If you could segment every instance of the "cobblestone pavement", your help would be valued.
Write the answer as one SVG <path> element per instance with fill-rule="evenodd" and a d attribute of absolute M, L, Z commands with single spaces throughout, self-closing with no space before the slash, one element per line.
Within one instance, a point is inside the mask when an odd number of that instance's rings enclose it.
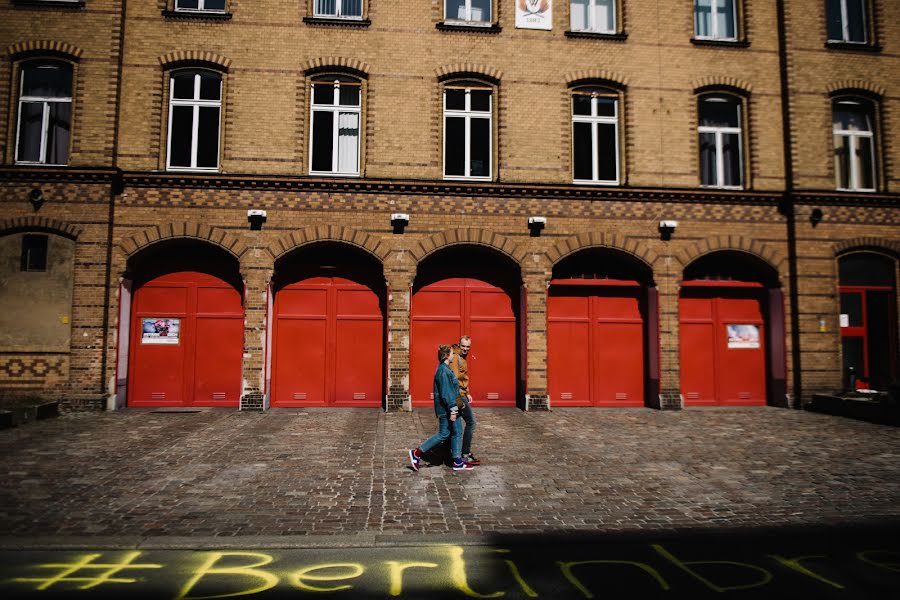
<path fill-rule="evenodd" d="M 648 409 L 567 409 L 533 413 L 476 407 L 479 422 L 474 449 L 484 463 L 472 472 L 454 472 L 442 465 L 416 471 L 409 469 L 405 452 L 436 430 L 433 412 L 393 413 L 359 409 L 273 410 L 263 414 L 208 409 L 197 413 L 158 413 L 134 410 L 95 414 L 73 414 L 0 432 L 0 536 L 282 536 L 286 535 L 409 534 L 465 536 L 492 533 L 639 531 L 900 521 L 900 429 L 835 417 L 779 408 L 705 409 L 665 412 Z"/>

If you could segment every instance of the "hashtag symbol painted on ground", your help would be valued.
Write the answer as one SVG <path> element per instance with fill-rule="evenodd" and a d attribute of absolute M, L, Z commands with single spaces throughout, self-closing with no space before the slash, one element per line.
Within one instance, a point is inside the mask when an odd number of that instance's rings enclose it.
<path fill-rule="evenodd" d="M 76 589 L 90 589 L 108 583 L 136 583 L 136 578 L 114 577 L 126 569 L 158 569 L 164 566 L 157 564 L 133 564 L 132 562 L 140 556 L 142 552 L 136 551 L 124 555 L 122 561 L 117 563 L 94 563 L 102 554 L 90 554 L 81 556 L 79 561 L 68 563 L 57 563 L 34 565 L 39 568 L 54 569 L 60 570 L 56 575 L 44 578 L 17 578 L 13 581 L 24 583 L 39 583 L 36 590 L 45 590 L 59 583 L 81 583 Z M 84 576 L 88 573 L 97 573 L 93 576 Z"/>

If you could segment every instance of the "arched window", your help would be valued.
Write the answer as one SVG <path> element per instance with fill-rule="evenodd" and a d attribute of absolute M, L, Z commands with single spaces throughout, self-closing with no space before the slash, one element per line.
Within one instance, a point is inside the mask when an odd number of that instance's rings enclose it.
<path fill-rule="evenodd" d="M 875 191 L 875 153 L 874 106 L 872 102 L 861 98 L 838 98 L 833 101 L 833 138 L 836 185 L 838 190 L 865 191 Z"/>
<path fill-rule="evenodd" d="M 215 170 L 219 168 L 221 114 L 222 104 L 222 78 L 219 73 L 201 70 L 183 70 L 172 73 L 170 78 L 167 167 L 172 170 L 188 169 L 193 170 Z"/>
<path fill-rule="evenodd" d="M 706 187 L 727 188 L 739 188 L 743 187 L 742 104 L 741 99 L 729 94 L 713 93 L 700 96 L 698 106 L 701 185 Z"/>
<path fill-rule="evenodd" d="M 334 175 L 360 175 L 360 167 L 361 84 L 359 80 L 345 76 L 323 75 L 312 80 L 311 91 L 310 173 Z"/>
<path fill-rule="evenodd" d="M 576 183 L 596 183 L 617 185 L 620 181 L 619 135 L 620 99 L 617 91 L 601 87 L 579 87 L 572 90 L 572 130 L 573 178 Z"/>
<path fill-rule="evenodd" d="M 493 129 L 492 125 L 493 97 L 493 89 L 486 84 L 472 81 L 463 81 L 446 84 L 443 91 L 444 111 L 444 178 L 449 179 L 467 179 L 490 180 L 492 175 Z"/>
<path fill-rule="evenodd" d="M 63 165 L 67 164 L 71 128 L 73 71 L 69 63 L 51 60 L 38 60 L 24 63 L 21 70 L 15 159 L 17 163 L 32 163 L 54 165 Z"/>

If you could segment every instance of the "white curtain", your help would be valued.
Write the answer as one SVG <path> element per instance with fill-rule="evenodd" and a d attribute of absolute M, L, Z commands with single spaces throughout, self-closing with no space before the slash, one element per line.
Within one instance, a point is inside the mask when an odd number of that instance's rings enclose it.
<path fill-rule="evenodd" d="M 341 172 L 350 173 L 354 173 L 358 171 L 358 152 L 359 130 L 359 114 L 355 113 L 340 113 L 338 125 L 338 161 L 337 170 Z"/>

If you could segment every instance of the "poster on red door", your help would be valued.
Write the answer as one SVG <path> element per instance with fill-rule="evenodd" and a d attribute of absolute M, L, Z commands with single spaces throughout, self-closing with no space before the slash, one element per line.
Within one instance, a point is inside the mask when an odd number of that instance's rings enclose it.
<path fill-rule="evenodd" d="M 759 327 L 757 325 L 745 324 L 726 324 L 727 336 L 728 341 L 727 346 L 730 349 L 740 348 L 755 349 L 760 347 Z"/>
<path fill-rule="evenodd" d="M 141 344 L 178 344 L 180 331 L 180 319 L 151 317 L 142 319 L 142 329 Z"/>

